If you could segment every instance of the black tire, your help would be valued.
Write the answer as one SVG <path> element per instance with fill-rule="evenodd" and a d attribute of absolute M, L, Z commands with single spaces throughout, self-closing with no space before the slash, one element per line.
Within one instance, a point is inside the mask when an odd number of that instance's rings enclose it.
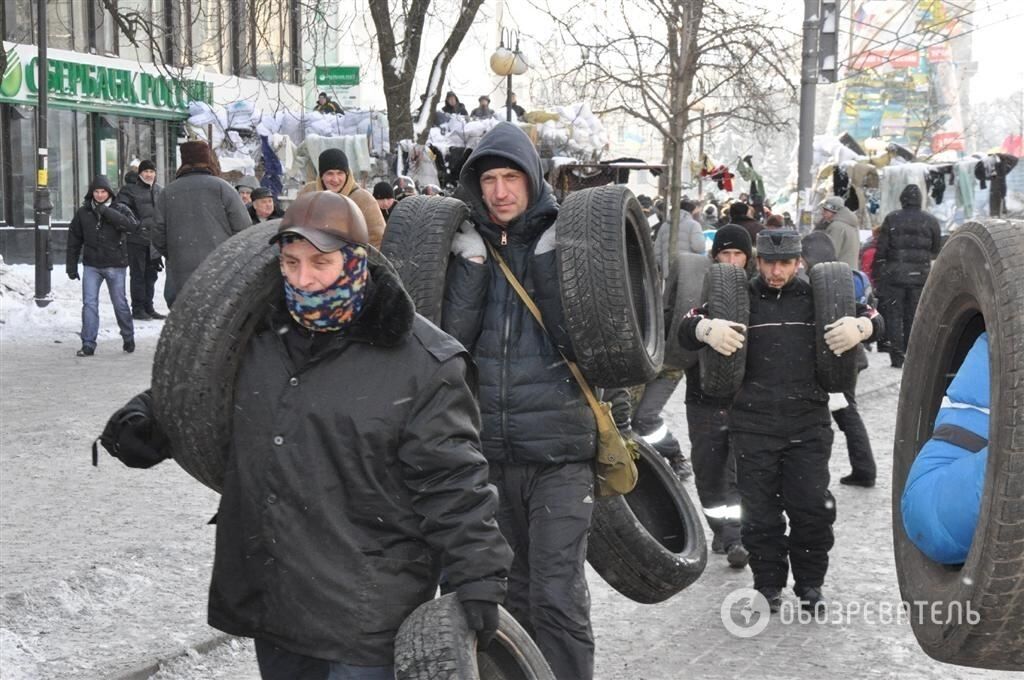
<path fill-rule="evenodd" d="M 153 362 L 152 389 L 155 417 L 170 439 L 173 457 L 179 465 L 195 478 L 215 491 L 221 492 L 228 445 L 230 441 L 235 379 L 243 349 L 272 302 L 280 296 L 283 284 L 280 271 L 278 246 L 267 243 L 278 228 L 280 220 L 272 220 L 246 229 L 218 246 L 191 275 L 176 300 L 162 329 Z M 375 248 L 369 247 L 371 264 L 391 267 Z"/>
<path fill-rule="evenodd" d="M 380 250 L 397 270 L 405 288 L 412 298 L 417 312 L 436 324 L 440 325 L 446 275 L 452 241 L 457 230 L 470 217 L 465 203 L 453 198 L 428 196 L 411 196 L 397 203 L 389 219 Z"/>
<path fill-rule="evenodd" d="M 1024 428 L 1024 220 L 993 220 L 983 223 L 967 223 L 953 233 L 935 261 L 920 299 L 904 365 L 894 442 L 892 496 L 895 561 L 903 601 L 927 604 L 919 611 L 912 607 L 909 618 L 920 646 L 931 657 L 949 663 L 991 669 L 1024 670 Z M 975 339 L 984 329 L 989 333 L 991 394 L 988 464 L 977 527 L 966 562 L 959 568 L 933 562 L 916 548 L 904 532 L 900 501 L 911 466 L 924 443 L 929 439 L 946 388 Z M 942 614 L 934 622 L 929 612 L 931 603 L 941 603 Z M 953 602 L 963 608 L 961 617 L 951 608 Z"/>
<path fill-rule="evenodd" d="M 708 269 L 703 288 L 702 298 L 707 304 L 710 318 L 723 319 L 747 325 L 749 321 L 749 301 L 747 272 L 743 269 L 729 264 L 712 264 Z M 708 395 L 719 397 L 730 397 L 738 391 L 743 380 L 747 350 L 747 342 L 731 356 L 723 356 L 707 345 L 698 351 L 701 388 Z"/>
<path fill-rule="evenodd" d="M 608 185 L 571 193 L 562 205 L 556 225 L 561 295 L 568 330 L 580 369 L 594 387 L 610 388 L 646 384 L 660 372 L 664 353 L 664 326 L 661 286 L 648 225 L 638 201 L 626 186 Z"/>
<path fill-rule="evenodd" d="M 707 548 L 700 516 L 685 489 L 661 454 L 645 442 L 639 439 L 638 484 L 628 495 L 597 499 L 588 540 L 587 559 L 602 578 L 617 591 L 631 600 L 646 604 L 662 602 L 689 586 L 703 573 L 707 559 Z"/>
<path fill-rule="evenodd" d="M 844 262 L 825 262 L 814 265 L 809 276 L 813 292 L 815 316 L 816 376 L 821 387 L 830 393 L 841 393 L 855 388 L 857 374 L 857 352 L 854 348 L 837 357 L 829 348 L 824 339 L 825 327 L 842 317 L 856 315 L 856 301 L 852 273 L 848 264 Z"/>
<path fill-rule="evenodd" d="M 674 291 L 670 298 L 673 306 L 666 312 L 670 320 L 666 337 L 664 359 L 664 368 L 671 370 L 688 370 L 698 363 L 699 351 L 683 349 L 678 338 L 680 324 L 690 310 L 701 305 L 704 279 L 711 264 L 710 258 L 705 255 L 693 253 L 681 253 L 678 258 L 676 280 L 674 284 Z"/>
<path fill-rule="evenodd" d="M 191 275 L 175 301 L 161 332 L 153 362 L 152 385 L 155 416 L 171 440 L 173 456 L 177 463 L 200 482 L 219 492 L 222 486 L 227 447 L 230 440 L 234 382 L 243 348 L 274 297 L 279 294 L 282 286 L 277 246 L 267 243 L 278 227 L 279 219 L 247 228 L 218 246 Z"/>
<path fill-rule="evenodd" d="M 499 608 L 499 624 L 497 634 L 486 651 L 476 651 L 476 633 L 468 629 L 462 607 L 454 593 L 425 603 L 410 614 L 400 627 L 395 640 L 395 673 L 398 680 L 554 680 L 554 675 L 540 651 L 529 635 L 504 608 Z"/>

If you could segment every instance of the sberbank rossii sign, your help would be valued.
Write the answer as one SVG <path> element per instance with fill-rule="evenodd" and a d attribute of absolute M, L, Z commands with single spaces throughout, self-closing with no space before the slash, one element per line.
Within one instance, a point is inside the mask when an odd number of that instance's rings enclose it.
<path fill-rule="evenodd" d="M 47 62 L 48 103 L 53 107 L 116 113 L 167 119 L 180 119 L 188 117 L 188 102 L 195 101 L 213 102 L 213 85 L 208 81 L 173 77 L 159 72 L 156 67 L 120 59 L 112 59 L 61 50 L 49 50 Z M 2 44 L 8 61 L 0 83 L 0 102 L 35 105 L 38 95 L 38 66 L 35 46 L 6 43 Z"/>

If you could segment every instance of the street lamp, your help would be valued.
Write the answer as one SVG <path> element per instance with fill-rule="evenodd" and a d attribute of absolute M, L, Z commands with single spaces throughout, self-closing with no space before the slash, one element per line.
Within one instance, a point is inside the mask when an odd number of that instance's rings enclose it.
<path fill-rule="evenodd" d="M 528 65 L 519 50 L 519 38 L 517 33 L 508 32 L 503 38 L 495 52 L 490 56 L 490 65 L 493 72 L 497 75 L 506 77 L 507 92 L 506 97 L 506 120 L 511 122 L 512 110 L 511 106 L 512 90 L 512 75 L 521 75 L 527 71 Z M 511 47 L 513 36 L 515 39 L 515 48 L 511 49 L 505 47 L 505 40 L 506 36 Z"/>

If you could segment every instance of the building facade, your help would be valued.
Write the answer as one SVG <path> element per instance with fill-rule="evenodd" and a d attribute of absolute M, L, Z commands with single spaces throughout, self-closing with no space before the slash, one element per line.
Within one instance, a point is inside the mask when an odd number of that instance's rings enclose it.
<path fill-rule="evenodd" d="M 0 33 L 3 37 L 0 86 L 0 251 L 8 261 L 31 261 L 35 220 L 33 201 L 36 178 L 36 123 L 39 86 L 37 70 L 38 7 L 45 4 L 48 63 L 47 78 L 48 185 L 51 196 L 54 246 L 60 250 L 64 229 L 83 199 L 91 177 L 104 173 L 118 190 L 133 159 L 153 159 L 161 184 L 171 180 L 178 165 L 177 147 L 186 137 L 185 123 L 192 100 L 222 105 L 246 99 L 262 105 L 302 105 L 301 1 L 297 0 L 79 0 L 0 0 Z"/>

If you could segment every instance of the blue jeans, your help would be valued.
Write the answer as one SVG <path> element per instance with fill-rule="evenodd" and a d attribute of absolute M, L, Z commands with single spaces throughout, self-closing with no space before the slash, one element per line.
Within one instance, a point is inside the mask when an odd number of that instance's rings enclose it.
<path fill-rule="evenodd" d="M 127 341 L 134 338 L 133 318 L 126 297 L 125 287 L 127 267 L 114 267 L 98 268 L 84 265 L 82 279 L 83 297 L 81 338 L 83 347 L 95 348 L 99 325 L 99 311 L 98 306 L 99 290 L 102 282 L 106 281 L 108 290 L 122 338 Z"/>

